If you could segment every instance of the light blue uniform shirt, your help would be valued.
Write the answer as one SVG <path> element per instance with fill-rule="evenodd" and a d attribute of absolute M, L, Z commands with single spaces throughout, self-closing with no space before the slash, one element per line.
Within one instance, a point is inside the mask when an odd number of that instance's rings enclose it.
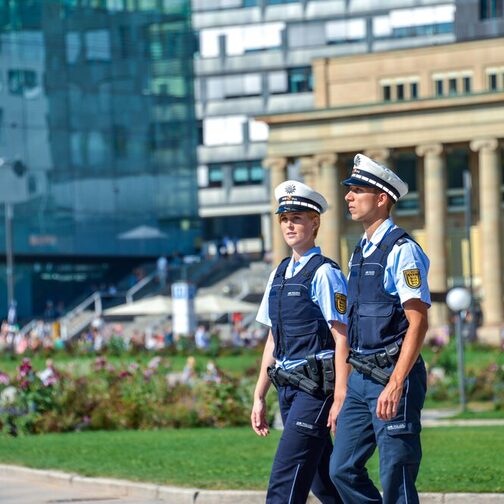
<path fill-rule="evenodd" d="M 333 268 L 329 263 L 325 263 L 316 270 L 311 285 L 311 299 L 319 306 L 324 317 L 330 327 L 332 322 L 338 322 L 347 325 L 347 313 L 342 314 L 338 311 L 335 304 L 335 297 L 337 293 L 347 298 L 347 282 L 345 277 L 341 270 Z M 270 275 L 256 318 L 258 322 L 271 327 L 271 321 L 269 315 L 269 295 L 274 276 L 276 272 L 276 267 Z M 315 247 L 306 252 L 296 263 L 293 256 L 287 267 L 284 278 L 288 279 L 300 272 L 313 256 L 317 254 L 321 254 L 321 248 Z M 280 365 L 286 369 L 290 369 L 307 362 L 305 359 L 289 361 L 284 359 L 283 361 L 277 361 L 277 365 Z M 316 355 L 318 359 L 331 357 L 335 352 L 332 350 L 326 350 Z"/>
<path fill-rule="evenodd" d="M 411 299 L 419 299 L 430 306 L 431 301 L 427 278 L 430 262 L 428 258 L 419 246 L 413 241 L 408 239 L 407 242 L 401 245 L 394 245 L 388 256 L 384 276 L 384 287 L 386 292 L 392 295 L 398 295 L 402 304 Z M 364 233 L 361 243 L 362 251 L 364 258 L 369 257 L 376 249 L 386 234 L 397 228 L 393 221 L 389 218 L 380 225 L 373 234 L 369 241 Z M 403 271 L 418 269 L 421 281 L 419 288 L 413 288 L 407 285 Z M 351 268 L 351 257 L 349 265 L 349 271 Z"/>

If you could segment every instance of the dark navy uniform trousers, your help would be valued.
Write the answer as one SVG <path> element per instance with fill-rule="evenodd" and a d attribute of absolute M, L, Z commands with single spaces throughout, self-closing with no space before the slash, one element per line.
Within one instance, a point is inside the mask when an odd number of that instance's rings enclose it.
<path fill-rule="evenodd" d="M 326 398 L 318 398 L 290 386 L 283 386 L 278 389 L 279 401 L 284 428 L 278 447 L 272 468 L 266 502 L 270 504 L 305 504 L 309 494 L 310 487 L 322 504 L 338 504 L 342 502 L 329 476 L 329 462 L 332 450 L 332 443 L 329 430 L 326 426 L 329 411 L 332 405 L 332 395 Z"/>
<path fill-rule="evenodd" d="M 377 418 L 376 413 L 377 400 L 384 387 L 368 377 L 354 371 L 350 374 L 345 401 L 337 420 L 335 443 L 330 466 L 331 477 L 345 504 L 363 504 L 374 503 L 395 504 L 417 504 L 419 500 L 415 485 L 422 454 L 420 439 L 420 417 L 426 393 L 426 372 L 423 360 L 419 358 L 405 381 L 403 393 L 396 417 L 389 421 L 384 421 Z M 365 465 L 374 452 L 378 446 L 380 458 L 380 478 L 383 490 L 383 499 L 368 475 Z"/>

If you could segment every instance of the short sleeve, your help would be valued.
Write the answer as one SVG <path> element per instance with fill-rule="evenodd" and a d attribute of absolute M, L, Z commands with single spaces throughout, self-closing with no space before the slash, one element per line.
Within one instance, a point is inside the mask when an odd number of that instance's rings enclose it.
<path fill-rule="evenodd" d="M 385 287 L 388 292 L 398 295 L 402 304 L 411 299 L 419 299 L 430 306 L 431 304 L 430 292 L 428 282 L 429 260 L 421 248 L 414 242 L 409 240 L 401 245 L 395 245 L 389 256 L 387 264 L 387 274 L 385 280 Z"/>
<path fill-rule="evenodd" d="M 325 319 L 330 326 L 332 321 L 347 324 L 347 282 L 345 277 L 341 270 L 335 268 L 328 263 L 324 263 L 316 272 L 312 284 L 312 298 L 319 306 Z"/>
<path fill-rule="evenodd" d="M 258 312 L 256 316 L 256 321 L 269 327 L 271 327 L 271 321 L 269 315 L 269 295 L 271 288 L 274 276 L 276 272 L 276 267 L 270 275 Z"/>

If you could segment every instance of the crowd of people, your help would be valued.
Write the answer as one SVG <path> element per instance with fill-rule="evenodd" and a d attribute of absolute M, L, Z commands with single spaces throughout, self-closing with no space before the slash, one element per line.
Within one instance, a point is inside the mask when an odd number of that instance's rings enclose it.
<path fill-rule="evenodd" d="M 169 321 L 142 329 L 131 329 L 123 323 L 109 322 L 100 317 L 96 317 L 86 329 L 82 331 L 78 337 L 67 342 L 63 339 L 59 322 L 39 320 L 28 332 L 22 333 L 17 325 L 13 325 L 5 321 L 0 326 L 0 352 L 7 351 L 19 355 L 44 351 L 62 350 L 70 346 L 83 353 L 93 352 L 98 353 L 105 351 L 113 346 L 116 350 L 155 351 L 161 351 L 172 348 L 180 349 L 193 348 L 198 351 L 204 352 L 217 350 L 221 347 L 229 347 L 248 348 L 258 346 L 264 339 L 266 335 L 265 329 L 256 324 L 248 327 L 243 326 L 240 321 L 231 322 L 229 327 L 221 325 L 199 324 L 194 334 L 188 337 L 174 334 Z"/>

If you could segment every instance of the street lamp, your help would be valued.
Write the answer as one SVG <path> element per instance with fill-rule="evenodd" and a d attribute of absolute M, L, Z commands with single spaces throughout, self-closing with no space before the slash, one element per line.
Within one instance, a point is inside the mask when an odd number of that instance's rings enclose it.
<path fill-rule="evenodd" d="M 6 275 L 8 306 L 9 309 L 15 309 L 14 274 L 14 263 L 13 240 L 12 230 L 13 212 L 14 204 L 19 202 L 26 201 L 27 195 L 27 187 L 25 174 L 27 169 L 25 164 L 19 160 L 6 160 L 0 157 L 0 168 L 8 168 L 0 173 L 0 201 L 3 201 L 5 206 L 5 242 L 6 264 Z"/>
<path fill-rule="evenodd" d="M 446 300 L 447 305 L 455 314 L 455 333 L 457 346 L 459 391 L 459 396 L 461 411 L 464 412 L 466 408 L 465 385 L 464 360 L 464 343 L 462 333 L 462 311 L 466 310 L 471 306 L 472 298 L 470 291 L 468 289 L 458 287 L 450 290 L 447 295 Z"/>

